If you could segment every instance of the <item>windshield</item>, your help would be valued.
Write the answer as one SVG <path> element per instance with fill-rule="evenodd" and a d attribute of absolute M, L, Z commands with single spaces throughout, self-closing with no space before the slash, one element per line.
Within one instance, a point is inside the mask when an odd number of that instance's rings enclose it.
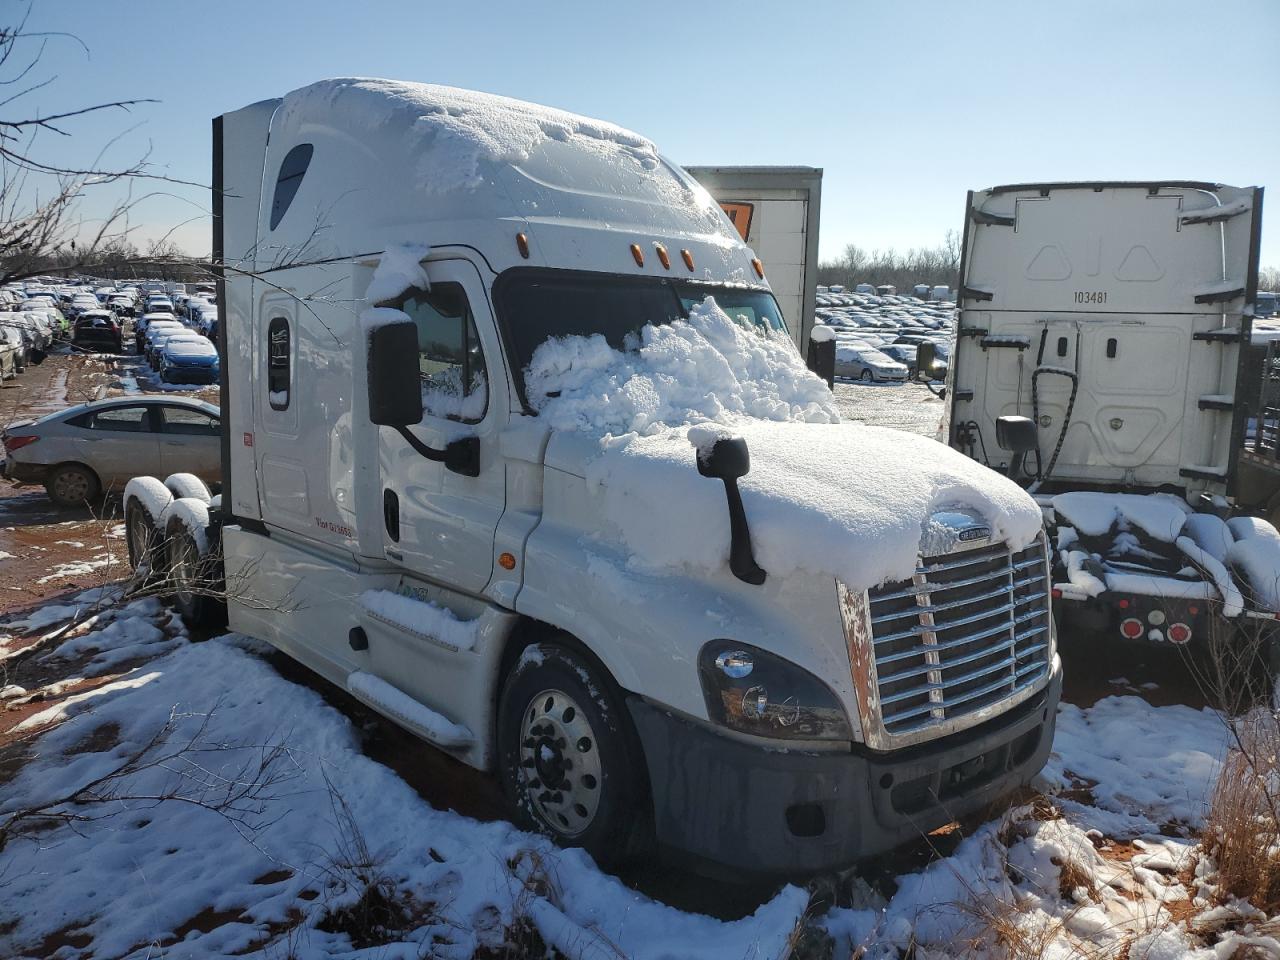
<path fill-rule="evenodd" d="M 502 275 L 495 288 L 498 314 L 522 402 L 526 403 L 523 374 L 538 346 L 553 337 L 602 335 L 612 348 L 623 350 L 634 344 L 634 337 L 646 324 L 660 325 L 687 318 L 689 309 L 710 295 L 728 315 L 750 329 L 786 332 L 786 327 L 772 294 L 763 290 L 698 282 L 548 270 L 514 270 Z"/>

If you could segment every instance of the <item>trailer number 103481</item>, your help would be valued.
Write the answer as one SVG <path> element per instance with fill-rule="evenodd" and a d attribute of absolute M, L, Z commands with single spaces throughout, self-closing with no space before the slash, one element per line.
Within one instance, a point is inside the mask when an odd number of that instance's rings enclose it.
<path fill-rule="evenodd" d="M 1076 291 L 1074 294 L 1074 301 L 1078 304 L 1105 304 L 1107 301 L 1107 292 L 1103 291 Z"/>

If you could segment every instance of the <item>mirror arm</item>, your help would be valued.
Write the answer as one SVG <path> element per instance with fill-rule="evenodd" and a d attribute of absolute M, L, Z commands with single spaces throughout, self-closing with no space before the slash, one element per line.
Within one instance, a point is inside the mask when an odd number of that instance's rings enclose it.
<path fill-rule="evenodd" d="M 425 444 L 404 426 L 393 427 L 407 443 L 421 456 L 431 461 L 444 463 L 447 469 L 460 474 L 474 477 L 479 475 L 479 438 L 475 436 L 466 437 L 452 441 L 443 449 L 435 449 Z"/>
<path fill-rule="evenodd" d="M 736 478 L 724 477 L 723 481 L 725 489 L 729 512 L 731 538 L 730 551 L 730 568 L 735 577 L 749 584 L 760 585 L 766 581 L 766 572 L 758 566 L 754 558 L 751 537 L 744 507 L 737 484 Z"/>

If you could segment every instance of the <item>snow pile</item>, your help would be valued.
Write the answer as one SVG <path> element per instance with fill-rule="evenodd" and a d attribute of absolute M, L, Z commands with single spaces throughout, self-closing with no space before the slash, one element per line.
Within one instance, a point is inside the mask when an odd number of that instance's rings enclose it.
<path fill-rule="evenodd" d="M 621 434 L 632 432 L 652 435 L 669 426 L 706 421 L 729 422 L 735 418 L 832 423 L 840 421 L 833 398 L 825 383 L 806 368 L 790 339 L 783 334 L 759 333 L 734 321 L 710 297 L 690 309 L 688 319 L 642 329 L 631 350 L 615 350 L 600 334 L 550 339 L 535 350 L 525 374 L 525 391 L 531 405 L 552 429 Z"/>
<path fill-rule="evenodd" d="M 368 590 L 361 595 L 361 605 L 375 618 L 413 633 L 426 636 L 454 650 L 472 650 L 479 635 L 479 620 L 461 621 L 450 610 L 427 601 L 384 590 Z"/>
<path fill-rule="evenodd" d="M 758 333 L 735 322 L 709 298 L 690 310 L 689 320 L 644 328 L 629 350 L 614 350 L 600 335 L 547 341 L 536 350 L 524 381 L 529 401 L 553 430 L 582 432 L 599 438 L 599 453 L 583 466 L 588 485 L 603 496 L 605 514 L 632 553 L 632 569 L 664 570 L 723 569 L 730 537 L 723 487 L 697 473 L 696 457 L 725 435 L 747 440 L 752 471 L 739 481 L 758 562 L 773 577 L 803 572 L 838 577 L 855 590 L 912 575 L 930 513 L 943 508 L 971 508 L 990 523 L 993 537 L 1020 549 L 1034 540 L 1042 528 L 1042 514 L 1033 500 L 1011 481 L 934 440 L 882 428 L 842 424 L 825 383 L 806 369 L 789 340 Z"/>
<path fill-rule="evenodd" d="M 1052 502 L 1055 512 L 1079 532 L 1087 536 L 1102 536 L 1117 528 L 1122 530 L 1137 527 L 1152 537 L 1163 542 L 1172 543 L 1181 532 L 1191 510 L 1180 498 L 1170 495 L 1117 494 L 1093 492 L 1071 492 L 1053 496 Z"/>
<path fill-rule="evenodd" d="M 381 135 L 386 128 L 404 130 L 406 152 L 418 157 L 418 187 L 432 194 L 478 187 L 485 179 L 485 165 L 518 164 L 528 159 L 532 151 L 548 140 L 567 141 L 585 149 L 630 157 L 645 169 L 655 169 L 659 162 L 655 146 L 647 139 L 613 124 L 509 98 L 437 85 L 366 78 L 339 78 L 317 82 L 287 95 L 282 108 L 282 125 L 305 123 L 312 114 L 337 114 L 341 121 Z"/>
<path fill-rule="evenodd" d="M 109 773 L 156 740 L 156 758 L 178 751 L 167 763 L 144 765 L 100 787 L 121 801 L 82 803 L 71 809 L 85 819 L 71 827 L 45 823 L 30 840 L 12 835 L 0 856 L 6 884 L 0 907 L 6 954 L 30 955 L 57 930 L 78 932 L 59 957 L 143 956 L 182 928 L 184 942 L 164 952 L 177 956 L 228 957 L 265 951 L 265 955 L 394 957 L 504 955 L 505 932 L 524 923 L 569 957 L 738 958 L 781 956 L 809 901 L 805 891 L 788 886 L 746 918 L 727 923 L 657 904 L 599 871 L 582 851 L 562 851 L 505 823 L 482 823 L 428 806 L 402 779 L 362 753 L 357 729 L 316 692 L 283 679 L 257 655 L 254 641 L 228 636 L 197 644 L 185 644 L 114 682 L 63 701 L 63 722 L 45 731 L 12 779 L 0 786 L 0 822 L 20 809 L 57 801 Z M 360 874 L 384 880 L 390 893 L 418 905 L 406 930 L 384 946 L 356 952 L 347 934 L 319 929 L 334 910 L 355 905 L 369 885 Z M 223 815 L 207 807 L 249 781 L 259 785 Z M 176 790 L 188 801 L 128 802 L 122 798 L 171 794 Z M 366 850 L 369 866 L 362 871 L 343 866 L 344 856 Z"/>
<path fill-rule="evenodd" d="M 366 302 L 376 304 L 397 298 L 410 289 L 415 288 L 430 290 L 430 282 L 422 263 L 430 253 L 430 247 L 422 244 L 398 244 L 387 248 L 382 254 L 365 295 Z"/>
<path fill-rule="evenodd" d="M 1137 697 L 1107 697 L 1088 709 L 1065 703 L 1060 704 L 1053 753 L 1041 776 L 1063 787 L 1071 785 L 1066 772 L 1098 782 L 1092 789 L 1095 804 L 1087 810 L 1092 823 L 1115 837 L 1157 833 L 1162 825 L 1173 821 L 1194 828 L 1202 826 L 1210 791 L 1218 775 L 1227 747 L 1228 729 L 1220 716 L 1211 710 L 1198 710 L 1180 705 L 1156 707 Z M 1082 812 L 1078 803 L 1060 801 L 1069 812 Z"/>

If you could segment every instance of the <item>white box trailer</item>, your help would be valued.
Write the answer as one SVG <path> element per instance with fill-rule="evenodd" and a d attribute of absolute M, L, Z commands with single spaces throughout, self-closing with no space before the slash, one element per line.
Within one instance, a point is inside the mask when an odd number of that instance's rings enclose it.
<path fill-rule="evenodd" d="M 125 494 L 126 530 L 134 563 L 171 578 L 184 617 L 214 616 L 221 597 L 232 629 L 268 641 L 439 748 L 502 779 L 518 821 L 607 861 L 625 854 L 637 837 L 748 873 L 802 873 L 842 866 L 977 809 L 1030 780 L 1049 753 L 1061 675 L 1054 644 L 1040 512 L 1016 485 L 923 438 L 840 426 L 829 390 L 802 366 L 756 258 L 707 191 L 637 134 L 559 111 L 453 88 L 372 80 L 330 80 L 214 120 L 214 256 L 228 265 L 219 289 L 224 485 L 214 506 L 185 478 L 135 480 Z M 815 462 L 839 448 L 847 465 L 813 491 Z M 920 594 L 924 575 L 938 591 L 970 591 L 964 610 Z"/>
<path fill-rule="evenodd" d="M 1010 472 L 1042 502 L 1055 543 L 1055 590 L 1061 597 L 1060 616 L 1079 619 L 1093 635 L 1165 646 L 1207 641 L 1215 616 L 1273 618 L 1278 608 L 1274 581 L 1280 572 L 1280 548 L 1243 542 L 1275 530 L 1253 518 L 1234 519 L 1242 444 L 1249 418 L 1250 379 L 1243 376 L 1256 285 L 1263 189 L 1184 181 L 1017 184 L 970 192 L 966 204 L 957 340 L 950 371 L 951 445 L 993 467 Z M 1002 432 L 1012 438 L 1020 428 L 1030 440 L 1024 457 L 998 443 Z M 1249 505 L 1267 503 L 1265 494 L 1251 490 Z"/>
<path fill-rule="evenodd" d="M 694 166 L 684 168 L 719 202 L 744 241 L 763 262 L 769 282 L 793 338 L 802 355 L 807 354 L 809 335 L 815 319 L 822 176 L 822 168 L 800 166 Z"/>

